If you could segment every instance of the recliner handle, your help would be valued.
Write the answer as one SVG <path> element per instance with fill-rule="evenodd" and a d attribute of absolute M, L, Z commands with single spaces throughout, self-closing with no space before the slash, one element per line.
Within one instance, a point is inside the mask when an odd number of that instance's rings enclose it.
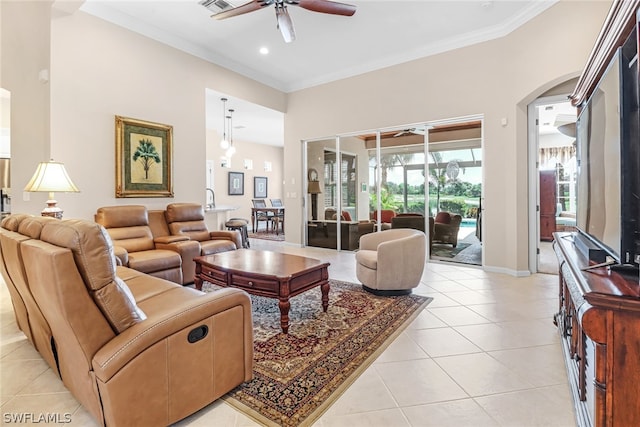
<path fill-rule="evenodd" d="M 204 325 L 195 328 L 189 332 L 188 337 L 188 342 L 190 343 L 194 343 L 203 339 L 208 335 L 208 326 Z"/>

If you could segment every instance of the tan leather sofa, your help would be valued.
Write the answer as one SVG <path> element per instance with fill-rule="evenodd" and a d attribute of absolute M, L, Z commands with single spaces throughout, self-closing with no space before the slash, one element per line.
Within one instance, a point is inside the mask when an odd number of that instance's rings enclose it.
<path fill-rule="evenodd" d="M 363 285 L 364 289 L 377 295 L 399 295 L 411 293 L 411 289 L 418 286 L 425 266 L 426 258 L 426 234 L 419 230 L 404 228 L 399 228 L 363 235 L 360 239 L 360 249 L 356 254 L 356 276 Z"/>
<path fill-rule="evenodd" d="M 195 203 L 173 203 L 166 206 L 165 217 L 170 234 L 176 236 L 186 236 L 191 240 L 200 242 L 200 255 L 208 255 L 242 248 L 242 235 L 237 231 L 209 231 L 204 220 L 204 211 L 203 206 Z"/>
<path fill-rule="evenodd" d="M 54 220 L 41 223 L 39 237 L 22 239 L 20 232 L 2 233 L 2 240 L 14 240 L 19 247 L 20 258 L 13 252 L 2 250 L 3 265 L 18 265 L 25 271 L 29 290 L 50 328 L 57 355 L 62 381 L 74 396 L 100 424 L 108 426 L 166 426 L 192 414 L 252 377 L 253 349 L 251 305 L 248 295 L 239 289 L 227 288 L 206 294 L 117 264 L 111 239 L 103 227 L 93 222 L 81 220 Z M 22 219 L 19 229 L 32 226 L 38 220 L 34 217 Z"/>
<path fill-rule="evenodd" d="M 195 265 L 193 258 L 202 254 L 201 243 L 187 234 L 172 233 L 167 222 L 167 210 L 148 210 L 144 205 L 123 205 L 103 207 L 99 208 L 95 216 L 95 221 L 106 228 L 114 243 L 116 254 L 124 266 L 181 284 L 188 284 L 193 283 L 195 275 Z M 221 242 L 219 251 L 236 249 L 242 246 L 240 233 L 236 231 L 217 231 L 209 233 Z M 204 226 L 204 211 L 202 211 L 203 221 Z"/>
<path fill-rule="evenodd" d="M 50 217 L 35 217 L 25 214 L 7 216 L 0 225 L 0 251 L 2 255 L 0 263 L 3 278 L 9 290 L 16 319 L 17 325 L 31 343 L 59 377 L 59 372 L 57 364 L 56 350 L 52 335 L 51 329 L 30 289 L 23 261 L 21 246 L 23 242 L 33 238 L 38 239 L 43 225 L 48 222 L 57 220 Z"/>
<path fill-rule="evenodd" d="M 123 265 L 145 273 L 181 284 L 188 283 L 183 280 L 182 267 L 182 259 L 179 253 L 179 246 L 188 240 L 187 238 L 168 241 L 156 242 L 150 228 L 148 213 L 145 206 L 137 205 L 127 205 L 123 206 L 112 206 L 99 208 L 95 216 L 95 221 L 106 229 L 110 236 L 116 249 L 116 254 Z"/>

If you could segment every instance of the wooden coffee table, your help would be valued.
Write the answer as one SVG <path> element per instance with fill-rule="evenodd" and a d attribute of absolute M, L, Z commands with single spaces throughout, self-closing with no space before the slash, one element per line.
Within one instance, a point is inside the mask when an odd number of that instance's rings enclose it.
<path fill-rule="evenodd" d="M 251 294 L 279 299 L 280 321 L 283 333 L 288 333 L 289 321 L 290 298 L 313 288 L 320 287 L 322 295 L 322 303 L 323 311 L 327 312 L 328 304 L 328 295 L 330 287 L 328 281 L 328 263 L 311 258 L 269 251 L 246 249 L 241 249 L 205 256 L 194 258 L 196 264 L 195 287 L 201 291 L 203 280 L 219 286 L 240 288 Z"/>

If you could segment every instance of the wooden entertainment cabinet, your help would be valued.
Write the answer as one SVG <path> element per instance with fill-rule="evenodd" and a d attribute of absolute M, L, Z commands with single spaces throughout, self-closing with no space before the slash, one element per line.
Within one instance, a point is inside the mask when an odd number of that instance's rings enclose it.
<path fill-rule="evenodd" d="M 553 317 L 561 336 L 563 352 L 568 373 L 570 387 L 574 401 L 578 426 L 640 426 L 640 286 L 637 274 L 626 276 L 603 267 L 585 271 L 581 270 L 589 265 L 589 261 L 576 251 L 573 241 L 576 233 L 555 233 L 554 249 L 558 258 L 560 267 L 559 284 L 559 312 Z"/>

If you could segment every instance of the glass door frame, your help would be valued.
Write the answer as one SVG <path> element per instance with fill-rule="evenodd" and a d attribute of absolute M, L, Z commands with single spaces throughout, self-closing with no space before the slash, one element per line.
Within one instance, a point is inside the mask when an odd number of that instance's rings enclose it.
<path fill-rule="evenodd" d="M 430 130 L 437 126 L 450 125 L 471 121 L 480 121 L 481 131 L 481 148 L 482 156 L 484 160 L 484 114 L 475 114 L 447 119 L 427 121 L 349 133 L 344 133 L 329 137 L 302 140 L 302 163 L 303 167 L 302 192 L 305 196 L 302 204 L 303 220 L 301 225 L 302 239 L 302 246 L 308 246 L 307 223 L 309 219 L 308 215 L 306 191 L 308 184 L 307 169 L 308 171 L 308 143 L 316 141 L 329 140 L 335 137 L 335 143 L 337 158 L 341 159 L 340 139 L 344 137 L 354 137 L 369 134 L 376 134 L 376 145 L 375 149 L 376 165 L 380 165 L 381 157 L 381 134 L 385 132 L 398 131 L 419 127 L 425 127 L 423 147 L 424 161 L 423 170 L 425 181 L 424 201 L 425 205 L 425 232 L 428 242 L 430 238 L 429 219 L 429 213 L 430 200 L 428 188 L 429 176 L 429 160 L 430 156 L 429 145 Z M 380 167 L 375 167 L 376 198 L 377 222 L 375 226 L 376 231 L 381 231 L 381 191 L 382 175 Z M 485 184 L 485 170 L 483 161 L 482 176 L 481 205 L 481 214 L 484 215 Z M 337 196 L 341 207 L 341 175 L 338 173 Z M 485 260 L 485 245 L 482 245 L 481 261 L 483 267 Z M 337 250 L 341 250 L 340 232 L 337 238 Z M 429 247 L 427 242 L 427 262 L 431 262 Z M 482 235 L 484 235 L 484 220 L 480 225 Z M 338 215 L 338 227 L 340 227 L 340 216 Z"/>

